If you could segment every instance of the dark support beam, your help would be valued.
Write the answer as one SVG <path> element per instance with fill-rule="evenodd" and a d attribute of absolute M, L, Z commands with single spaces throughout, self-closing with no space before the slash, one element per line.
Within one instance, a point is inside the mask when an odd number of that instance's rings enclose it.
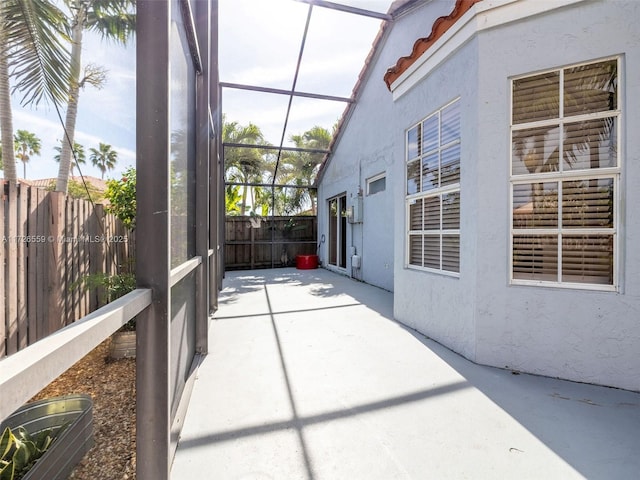
<path fill-rule="evenodd" d="M 310 185 L 293 185 L 285 184 L 259 183 L 225 182 L 225 185 L 232 186 L 241 186 L 254 187 L 269 188 L 273 187 L 278 188 L 299 188 L 306 189 L 317 190 L 317 187 Z"/>
<path fill-rule="evenodd" d="M 138 243 L 136 273 L 138 286 L 152 289 L 152 305 L 137 318 L 137 359 L 136 363 L 137 411 L 136 419 L 137 479 L 142 480 L 168 480 L 171 460 L 170 447 L 171 412 L 170 407 L 170 299 L 169 276 L 170 269 L 169 166 L 169 139 L 171 135 L 169 123 L 169 69 L 171 2 L 167 0 L 137 0 L 137 77 L 136 88 L 137 200 L 137 227 L 136 236 Z"/>
<path fill-rule="evenodd" d="M 218 109 L 214 118 L 217 117 L 220 130 L 216 140 L 216 145 L 218 149 L 217 164 L 218 174 L 220 211 L 225 213 L 219 217 L 217 225 L 218 229 L 218 248 L 216 253 L 218 260 L 218 275 L 220 288 L 222 288 L 222 283 L 224 278 L 225 266 L 225 250 L 224 246 L 226 238 L 225 230 L 226 226 L 226 195 L 224 183 L 226 173 L 225 170 L 225 160 L 224 149 L 222 146 L 222 107 L 223 103 L 222 94 L 222 90 L 218 85 Z"/>
<path fill-rule="evenodd" d="M 211 42 L 209 54 L 210 74 L 208 85 L 210 98 L 209 115 L 209 133 L 211 137 L 209 145 L 209 170 L 210 174 L 209 181 L 211 188 L 209 194 L 209 247 L 214 253 L 208 258 L 210 280 L 209 281 L 210 313 L 216 310 L 218 293 L 222 283 L 221 260 L 219 253 L 219 248 L 221 236 L 220 227 L 225 217 L 224 189 L 223 182 L 224 176 L 221 171 L 219 159 L 221 147 L 221 131 L 220 94 L 218 64 L 218 0 L 211 0 Z"/>
<path fill-rule="evenodd" d="M 195 26 L 196 46 L 200 46 L 198 51 L 205 53 L 201 57 L 201 65 L 202 73 L 196 77 L 196 129 L 195 133 L 196 149 L 195 176 L 196 182 L 195 189 L 196 230 L 195 239 L 196 256 L 200 257 L 202 261 L 196 271 L 196 304 L 195 309 L 196 345 L 195 349 L 197 354 L 203 355 L 208 353 L 209 299 L 209 282 L 210 278 L 208 257 L 209 247 L 209 211 L 210 189 L 216 190 L 215 184 L 210 183 L 209 159 L 210 151 L 209 111 L 210 101 L 210 58 L 208 54 L 212 43 L 211 34 L 211 21 L 210 2 L 206 0 L 196 0 L 195 5 Z"/>
<path fill-rule="evenodd" d="M 196 27 L 192 10 L 189 0 L 180 0 L 180 9 L 182 13 L 184 26 L 189 48 L 195 68 L 197 73 L 203 73 L 203 63 L 200 52 L 199 43 L 196 37 Z"/>
<path fill-rule="evenodd" d="M 269 150 L 288 151 L 304 152 L 313 153 L 321 153 L 323 154 L 330 153 L 330 151 L 325 149 L 315 149 L 295 147 L 290 147 L 267 145 L 246 144 L 242 143 L 222 143 L 223 148 L 252 148 Z"/>
<path fill-rule="evenodd" d="M 288 95 L 323 100 L 336 101 L 341 102 L 352 103 L 355 101 L 351 98 L 334 96 L 289 90 L 240 84 L 221 82 L 220 86 L 224 88 L 236 89 L 266 93 Z"/>

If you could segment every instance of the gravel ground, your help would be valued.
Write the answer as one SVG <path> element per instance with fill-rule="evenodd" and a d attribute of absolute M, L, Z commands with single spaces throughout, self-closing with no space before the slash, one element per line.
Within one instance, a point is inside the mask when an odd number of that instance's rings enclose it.
<path fill-rule="evenodd" d="M 89 394 L 93 398 L 94 445 L 72 472 L 69 480 L 126 480 L 135 479 L 136 458 L 135 447 L 135 359 L 125 359 L 114 361 L 107 361 L 109 340 L 106 340 L 68 370 L 33 398 L 34 400 L 76 393 Z"/>

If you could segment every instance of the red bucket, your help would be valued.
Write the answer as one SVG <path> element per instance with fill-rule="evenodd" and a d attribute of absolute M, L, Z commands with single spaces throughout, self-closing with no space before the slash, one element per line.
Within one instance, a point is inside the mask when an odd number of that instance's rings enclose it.
<path fill-rule="evenodd" d="M 318 255 L 296 255 L 296 269 L 314 269 L 318 268 Z"/>

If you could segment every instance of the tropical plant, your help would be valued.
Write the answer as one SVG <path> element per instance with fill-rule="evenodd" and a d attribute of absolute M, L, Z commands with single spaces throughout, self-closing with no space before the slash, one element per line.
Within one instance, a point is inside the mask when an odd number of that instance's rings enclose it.
<path fill-rule="evenodd" d="M 72 147 L 74 140 L 80 90 L 86 84 L 100 86 L 104 83 L 105 73 L 103 69 L 94 65 L 87 65 L 81 74 L 81 56 L 84 30 L 95 31 L 102 35 L 103 39 L 111 40 L 125 45 L 135 30 L 135 0 L 96 0 L 89 2 L 82 0 L 64 0 L 71 13 L 68 22 L 71 27 L 72 50 L 71 55 L 71 72 L 68 101 L 65 123 L 65 133 L 57 181 L 55 190 L 66 192 L 70 168 Z"/>
<path fill-rule="evenodd" d="M 73 155 L 71 159 L 70 166 L 70 174 L 72 175 L 75 168 L 79 169 L 79 164 L 86 164 L 86 156 L 84 146 L 74 141 Z M 54 160 L 59 163 L 62 149 L 60 145 L 53 148 L 58 153 L 54 156 Z M 69 181 L 69 191 L 71 186 Z"/>
<path fill-rule="evenodd" d="M 35 134 L 24 130 L 17 130 L 14 139 L 15 156 L 23 162 L 23 178 L 26 178 L 26 166 L 32 155 L 40 155 L 41 141 Z"/>
<path fill-rule="evenodd" d="M 247 195 L 249 190 L 253 191 L 252 187 L 245 185 L 251 183 L 260 183 L 263 179 L 264 173 L 267 168 L 267 158 L 260 149 L 244 147 L 227 147 L 224 151 L 225 173 L 225 181 L 245 184 L 242 188 L 242 198 L 240 206 L 240 215 L 245 215 L 247 202 Z M 223 143 L 258 145 L 268 145 L 259 127 L 251 123 L 246 126 L 242 126 L 237 122 L 227 122 L 223 115 L 222 139 Z"/>
<path fill-rule="evenodd" d="M 240 215 L 240 206 L 242 199 L 240 192 L 240 186 L 236 185 L 228 185 L 225 189 L 225 209 L 226 215 L 231 215 L 233 216 Z"/>
<path fill-rule="evenodd" d="M 83 293 L 90 290 L 98 290 L 99 306 L 103 306 L 119 298 L 132 291 L 136 288 L 136 274 L 129 271 L 124 271 L 121 273 L 111 275 L 101 272 L 85 276 L 70 286 L 70 290 L 80 289 Z M 118 331 L 134 331 L 136 328 L 136 318 L 134 317 L 122 326 Z"/>
<path fill-rule="evenodd" d="M 131 229 L 135 229 L 136 207 L 136 172 L 135 168 L 131 167 L 125 171 L 120 180 L 107 180 L 107 187 L 104 196 L 110 203 L 106 210 L 114 215 L 122 221 L 125 226 Z"/>
<path fill-rule="evenodd" d="M 91 153 L 90 155 L 90 159 L 93 165 L 97 167 L 101 172 L 101 178 L 104 179 L 104 175 L 107 170 L 113 170 L 117 162 L 118 155 L 116 151 L 112 149 L 111 145 L 100 142 L 98 149 L 90 148 Z"/>
<path fill-rule="evenodd" d="M 114 214 L 125 226 L 131 230 L 135 228 L 136 206 L 136 169 L 130 166 L 119 180 L 111 179 L 107 181 L 107 188 L 103 196 L 110 202 L 106 208 L 106 212 Z M 81 288 L 85 291 L 98 288 L 101 304 L 106 304 L 122 296 L 136 288 L 135 263 L 132 261 L 119 266 L 119 274 L 108 274 L 101 272 L 83 277 L 78 283 L 74 284 L 72 288 Z M 135 330 L 135 317 L 122 327 L 119 331 L 126 331 Z"/>
<path fill-rule="evenodd" d="M 286 152 L 282 154 L 281 164 L 277 173 L 278 183 L 303 187 L 312 187 L 321 163 L 325 154 L 319 151 L 328 149 L 332 138 L 331 131 L 319 126 L 315 126 L 301 135 L 292 135 L 290 139 L 296 147 L 310 151 L 298 151 Z M 312 214 L 316 215 L 316 193 L 314 188 L 279 188 L 280 202 L 283 213 L 288 214 L 310 208 Z"/>
<path fill-rule="evenodd" d="M 13 125 L 9 77 L 14 77 L 16 82 L 14 88 L 23 93 L 21 101 L 22 105 L 37 104 L 43 99 L 61 102 L 66 100 L 69 74 L 69 52 L 65 44 L 68 37 L 65 30 L 65 16 L 50 0 L 2 0 L 0 4 L 0 125 L 1 143 L 5 146 L 4 165 L 4 178 L 15 182 L 17 178 L 13 142 Z"/>
<path fill-rule="evenodd" d="M 270 190 L 262 187 L 254 187 L 253 191 L 254 195 L 252 202 L 253 209 L 252 214 L 262 216 L 264 217 L 268 215 L 271 204 L 272 199 Z"/>
<path fill-rule="evenodd" d="M 0 438 L 0 480 L 20 480 L 31 469 L 37 460 L 46 452 L 62 429 L 58 430 L 56 434 L 53 433 L 53 429 L 46 429 L 34 436 L 30 435 L 24 427 L 18 427 L 15 431 L 8 427 L 3 432 Z"/>
<path fill-rule="evenodd" d="M 103 273 L 98 273 L 86 276 L 80 282 L 84 289 L 92 289 L 100 287 L 102 290 L 100 298 L 100 306 L 105 305 L 119 298 L 132 291 L 136 288 L 136 281 L 135 274 L 128 272 L 118 274 L 110 275 Z M 72 288 L 76 287 L 78 285 L 73 285 Z"/>

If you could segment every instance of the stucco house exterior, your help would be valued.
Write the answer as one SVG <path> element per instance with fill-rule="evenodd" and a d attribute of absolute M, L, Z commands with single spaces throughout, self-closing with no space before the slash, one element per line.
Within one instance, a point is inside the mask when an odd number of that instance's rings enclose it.
<path fill-rule="evenodd" d="M 640 201 L 640 89 L 640 2 L 627 0 L 435 0 L 424 2 L 406 1 L 392 22 L 382 29 L 359 81 L 357 101 L 345 114 L 331 155 L 322 167 L 318 184 L 320 255 L 323 265 L 394 292 L 394 318 L 477 363 L 531 373 L 640 391 L 640 218 L 635 210 Z"/>

